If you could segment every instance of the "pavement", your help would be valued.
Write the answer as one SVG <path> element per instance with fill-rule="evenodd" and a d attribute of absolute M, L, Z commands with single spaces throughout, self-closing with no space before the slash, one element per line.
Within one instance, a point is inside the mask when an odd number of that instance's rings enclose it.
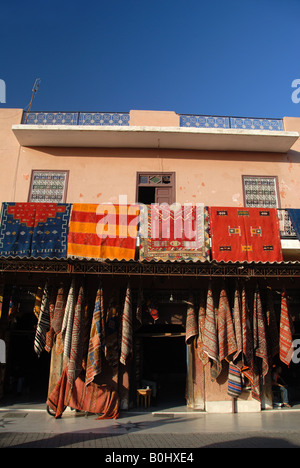
<path fill-rule="evenodd" d="M 167 451 L 172 452 L 176 462 L 196 461 L 200 448 L 300 448 L 300 408 L 282 408 L 263 411 L 258 413 L 216 414 L 192 411 L 184 407 L 169 408 L 162 411 L 153 407 L 122 412 L 118 420 L 97 420 L 97 415 L 81 413 L 68 409 L 64 412 L 62 418 L 57 420 L 48 414 L 44 404 L 29 405 L 23 404 L 0 404 L 0 448 L 100 448 L 105 462 L 127 462 L 127 459 L 105 459 L 105 457 L 114 457 L 139 453 L 144 455 L 139 462 L 149 462 L 149 453 L 154 457 L 160 452 L 161 461 L 154 458 L 150 461 L 164 462 Z M 194 458 L 189 460 L 178 459 L 189 455 Z"/>

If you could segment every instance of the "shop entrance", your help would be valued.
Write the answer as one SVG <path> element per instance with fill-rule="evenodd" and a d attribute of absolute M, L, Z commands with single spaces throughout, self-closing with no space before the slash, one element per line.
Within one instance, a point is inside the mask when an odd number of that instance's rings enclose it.
<path fill-rule="evenodd" d="M 37 323 L 37 319 L 33 313 L 36 288 L 24 287 L 19 287 L 18 305 L 9 319 L 6 316 L 7 324 L 5 333 L 7 345 L 7 363 L 5 367 L 4 383 L 1 402 L 20 404 L 45 403 L 47 398 L 51 353 L 43 351 L 39 358 L 34 350 L 34 341 Z"/>
<path fill-rule="evenodd" d="M 182 406 L 186 406 L 187 365 L 185 337 L 179 334 L 167 334 L 160 333 L 142 337 L 142 377 L 141 382 L 143 386 L 149 385 L 152 389 L 152 403 L 159 409 Z"/>

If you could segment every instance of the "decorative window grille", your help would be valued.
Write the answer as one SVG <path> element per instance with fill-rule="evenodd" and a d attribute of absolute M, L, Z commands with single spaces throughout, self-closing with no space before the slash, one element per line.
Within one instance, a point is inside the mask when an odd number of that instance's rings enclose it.
<path fill-rule="evenodd" d="M 243 176 L 244 202 L 245 206 L 250 207 L 278 208 L 279 206 L 278 188 L 277 183 L 277 177 L 257 176 Z"/>
<path fill-rule="evenodd" d="M 58 203 L 65 202 L 66 196 L 68 177 L 68 171 L 55 171 L 37 170 L 33 170 L 32 173 L 30 190 L 29 197 L 29 202 L 45 203 Z"/>

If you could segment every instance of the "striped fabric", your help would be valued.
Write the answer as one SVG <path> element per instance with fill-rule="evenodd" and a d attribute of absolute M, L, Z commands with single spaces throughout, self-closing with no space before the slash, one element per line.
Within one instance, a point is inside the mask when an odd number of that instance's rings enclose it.
<path fill-rule="evenodd" d="M 230 364 L 229 362 L 228 379 L 228 394 L 233 397 L 236 398 L 241 394 L 242 390 L 242 384 L 241 373 L 239 367 L 234 364 L 231 362 Z"/>
<path fill-rule="evenodd" d="M 65 359 L 68 363 L 70 356 L 70 352 L 72 335 L 73 321 L 75 309 L 75 280 L 73 279 L 70 286 L 67 299 L 61 332 L 58 335 L 57 339 L 59 342 L 58 352 L 63 353 Z"/>
<path fill-rule="evenodd" d="M 191 295 L 188 302 L 187 301 L 188 308 L 187 306 L 186 325 L 186 344 L 192 344 L 193 341 L 198 334 L 198 327 L 193 298 Z"/>
<path fill-rule="evenodd" d="M 224 359 L 231 360 L 232 355 L 237 351 L 237 347 L 234 330 L 230 307 L 225 289 L 222 289 L 220 295 L 218 314 L 218 329 L 219 351 L 219 358 L 221 362 Z"/>
<path fill-rule="evenodd" d="M 120 402 L 118 394 L 114 389 L 110 388 L 106 385 L 96 385 L 93 381 L 90 385 L 86 386 L 83 380 L 79 376 L 75 381 L 73 385 L 71 385 L 67 378 L 68 372 L 68 367 L 65 367 L 59 380 L 47 400 L 47 404 L 55 413 L 55 418 L 60 418 L 67 406 L 76 409 L 90 413 L 103 414 L 96 419 L 116 419 L 119 417 L 120 409 Z"/>
<path fill-rule="evenodd" d="M 206 313 L 205 324 L 203 342 L 203 347 L 204 351 L 210 359 L 217 361 L 219 359 L 218 348 L 218 339 L 214 308 L 212 292 L 211 287 L 208 290 L 207 296 Z"/>
<path fill-rule="evenodd" d="M 50 328 L 50 317 L 49 306 L 50 294 L 48 281 L 47 281 L 44 288 L 39 317 L 38 323 L 35 336 L 34 345 L 34 350 L 39 357 L 45 347 L 46 343 L 46 334 Z"/>
<path fill-rule="evenodd" d="M 253 325 L 254 351 L 256 358 L 260 358 L 262 361 L 261 366 L 261 376 L 264 377 L 268 373 L 269 367 L 268 350 L 267 346 L 266 329 L 265 319 L 263 313 L 261 299 L 259 290 L 258 289 L 255 291 L 254 298 Z"/>
<path fill-rule="evenodd" d="M 279 334 L 276 316 L 275 313 L 272 295 L 272 290 L 268 286 L 268 292 L 267 290 L 268 297 L 266 314 L 267 316 L 267 326 L 269 341 L 270 356 L 271 360 L 277 355 L 279 354 Z"/>
<path fill-rule="evenodd" d="M 119 205 L 73 204 L 69 230 L 67 256 L 73 258 L 103 260 L 107 259 L 128 260 L 134 259 L 135 253 L 138 221 L 139 219 L 139 209 L 138 205 Z"/>
<path fill-rule="evenodd" d="M 54 311 L 53 313 L 52 326 L 55 333 L 56 334 L 57 334 L 61 331 L 64 314 L 65 306 L 66 304 L 64 291 L 64 287 L 63 283 L 61 283 L 58 288 Z"/>
<path fill-rule="evenodd" d="M 211 379 L 214 380 L 218 377 L 222 369 L 221 364 L 219 357 L 218 340 L 217 326 L 216 321 L 213 300 L 212 291 L 210 287 L 209 287 L 207 295 L 206 312 L 205 324 L 203 338 L 203 350 L 211 361 L 211 367 L 210 371 L 211 375 Z"/>
<path fill-rule="evenodd" d="M 121 349 L 120 362 L 125 366 L 132 354 L 132 313 L 131 292 L 130 285 L 128 285 L 127 288 L 122 318 L 122 328 Z"/>
<path fill-rule="evenodd" d="M 82 369 L 83 345 L 84 305 L 83 303 L 84 299 L 84 293 L 82 285 L 79 290 L 74 316 L 74 320 L 73 324 L 71 345 L 70 352 L 70 358 L 68 368 L 68 380 L 72 385 L 80 373 Z"/>
<path fill-rule="evenodd" d="M 40 285 L 37 290 L 35 298 L 35 302 L 33 312 L 37 319 L 39 318 L 43 293 L 43 289 Z"/>
<path fill-rule="evenodd" d="M 233 357 L 233 361 L 237 361 L 238 359 L 242 359 L 243 344 L 242 337 L 242 326 L 241 305 L 241 300 L 240 293 L 238 289 L 238 287 L 237 286 L 235 290 L 234 301 L 234 307 L 233 312 L 234 326 L 235 336 L 236 340 L 237 348 L 236 352 Z"/>
<path fill-rule="evenodd" d="M 87 360 L 86 371 L 86 378 L 85 382 L 87 386 L 93 381 L 95 376 L 101 373 L 102 369 L 102 350 L 104 349 L 105 331 L 104 313 L 103 298 L 103 291 L 101 285 L 97 291 L 94 310 L 93 315 L 89 341 Z"/>
<path fill-rule="evenodd" d="M 247 300 L 245 287 L 243 287 L 242 292 L 242 332 L 243 354 L 244 364 L 249 367 L 252 365 L 253 359 L 253 340 L 252 325 L 251 320 L 250 311 Z"/>
<path fill-rule="evenodd" d="M 203 294 L 201 294 L 200 301 L 200 303 L 198 315 L 198 338 L 196 344 L 198 357 L 203 364 L 204 365 L 205 365 L 209 362 L 208 356 L 204 351 L 204 341 L 205 319 L 205 302 Z"/>
<path fill-rule="evenodd" d="M 293 325 L 292 320 L 290 315 L 287 300 L 286 293 L 284 290 L 281 295 L 281 303 L 280 326 L 280 340 L 279 345 L 280 351 L 279 355 L 280 359 L 284 364 L 289 365 L 292 358 L 293 352 L 294 351 L 293 346 Z"/>

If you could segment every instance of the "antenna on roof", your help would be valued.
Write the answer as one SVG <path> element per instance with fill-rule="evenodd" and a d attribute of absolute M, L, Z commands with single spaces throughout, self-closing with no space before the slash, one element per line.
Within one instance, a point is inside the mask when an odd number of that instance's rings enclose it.
<path fill-rule="evenodd" d="M 29 104 L 25 120 L 25 124 L 26 124 L 29 112 L 30 112 L 31 106 L 35 95 L 39 88 L 39 87 L 41 80 L 40 78 L 37 78 L 34 83 L 32 90 L 32 94 L 30 103 Z"/>

